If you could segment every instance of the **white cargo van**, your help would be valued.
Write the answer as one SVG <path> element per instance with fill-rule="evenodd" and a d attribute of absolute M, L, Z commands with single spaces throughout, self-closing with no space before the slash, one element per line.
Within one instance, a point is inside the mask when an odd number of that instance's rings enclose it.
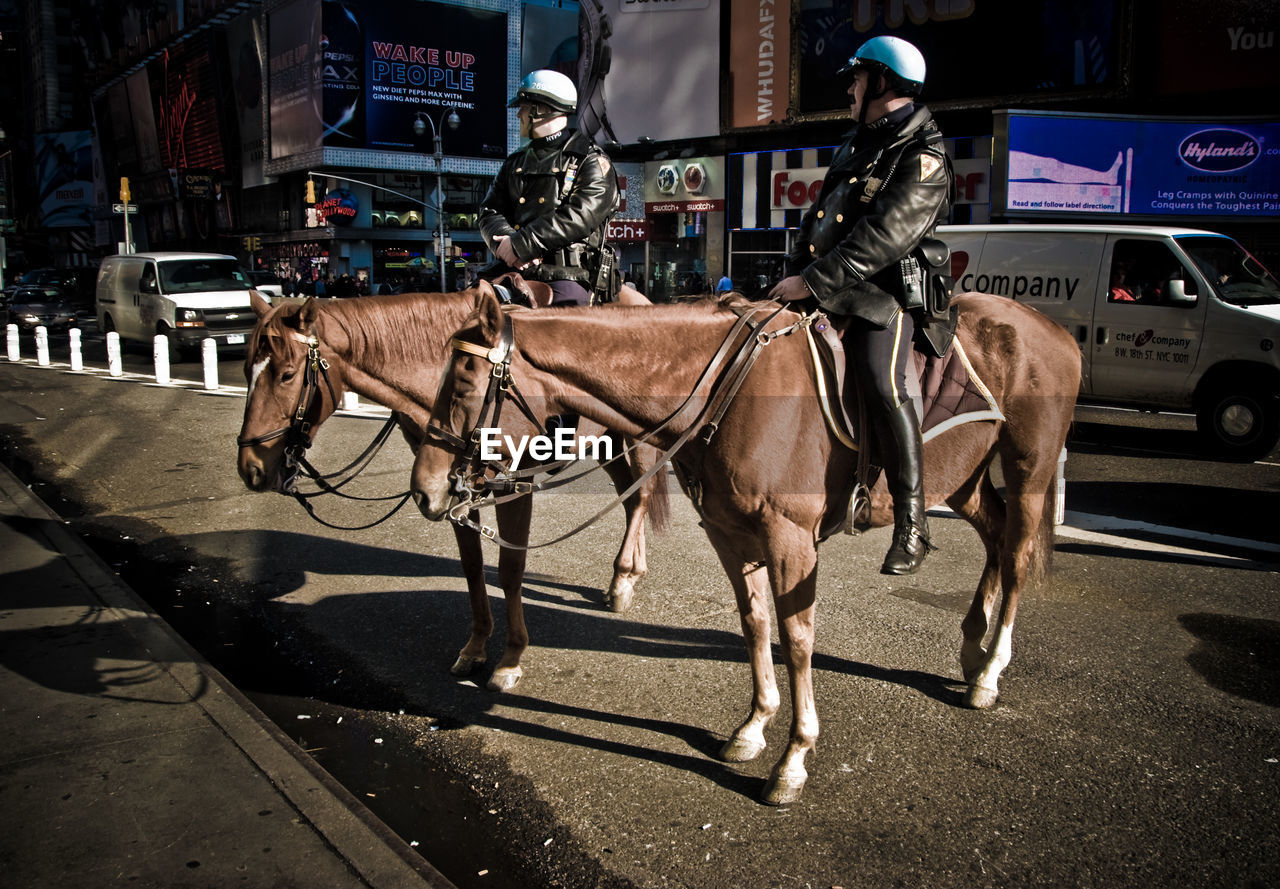
<path fill-rule="evenodd" d="M 96 312 L 99 328 L 104 334 L 114 330 L 123 338 L 151 343 L 156 334 L 168 335 L 172 349 L 178 354 L 195 352 L 205 338 L 213 338 L 220 344 L 243 345 L 257 320 L 250 304 L 251 281 L 234 256 L 220 254 L 161 252 L 109 256 L 101 262 L 96 285 Z"/>
<path fill-rule="evenodd" d="M 1198 429 L 1210 447 L 1224 456 L 1249 459 L 1269 454 L 1280 435 L 1280 283 L 1232 238 L 1205 231 L 1163 227 L 1031 224 L 1025 225 L 940 226 L 937 234 L 950 245 L 957 291 L 980 291 L 1008 296 L 1037 308 L 1063 325 L 1078 340 L 1084 357 L 1081 401 L 1147 410 L 1195 412 Z"/>

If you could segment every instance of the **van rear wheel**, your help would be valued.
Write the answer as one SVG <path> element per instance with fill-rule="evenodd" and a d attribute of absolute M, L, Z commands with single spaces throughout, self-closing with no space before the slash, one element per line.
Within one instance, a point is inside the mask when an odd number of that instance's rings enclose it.
<path fill-rule="evenodd" d="M 1197 412 L 1197 429 L 1208 450 L 1218 456 L 1228 459 L 1252 461 L 1268 455 L 1280 440 L 1280 404 L 1275 393 L 1259 389 L 1246 389 L 1239 391 L 1219 389 L 1204 400 Z"/>

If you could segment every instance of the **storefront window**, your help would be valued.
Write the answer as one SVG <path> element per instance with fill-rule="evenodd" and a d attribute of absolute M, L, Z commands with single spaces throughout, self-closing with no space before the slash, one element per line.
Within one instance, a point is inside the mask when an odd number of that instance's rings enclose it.
<path fill-rule="evenodd" d="M 785 257 L 795 234 L 792 229 L 771 229 L 767 230 L 739 230 L 730 232 L 729 274 L 734 284 L 734 289 L 753 298 L 762 298 L 775 283 L 783 277 Z"/>

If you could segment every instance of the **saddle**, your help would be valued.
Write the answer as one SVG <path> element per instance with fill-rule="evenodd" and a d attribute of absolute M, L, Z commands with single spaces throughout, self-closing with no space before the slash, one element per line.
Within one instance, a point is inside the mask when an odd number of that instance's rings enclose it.
<path fill-rule="evenodd" d="M 872 526 L 870 492 L 879 475 L 880 459 L 874 436 L 863 435 L 868 420 L 856 386 L 847 387 L 846 359 L 842 342 L 843 327 L 820 315 L 807 329 L 816 382 L 824 416 L 831 431 L 840 442 L 858 454 L 857 471 L 849 481 L 846 492 L 830 505 L 819 536 L 822 540 L 839 530 L 852 534 Z M 943 358 L 913 350 L 915 376 L 908 375 L 908 390 L 920 408 L 922 437 L 925 443 L 959 424 L 988 420 L 1002 421 L 1004 417 L 989 390 L 978 377 L 957 336 Z"/>
<path fill-rule="evenodd" d="M 526 280 L 521 274 L 510 272 L 501 275 L 489 282 L 494 288 L 500 301 L 504 304 L 512 304 L 535 308 L 549 306 L 552 300 L 553 292 L 550 284 L 544 282 Z"/>

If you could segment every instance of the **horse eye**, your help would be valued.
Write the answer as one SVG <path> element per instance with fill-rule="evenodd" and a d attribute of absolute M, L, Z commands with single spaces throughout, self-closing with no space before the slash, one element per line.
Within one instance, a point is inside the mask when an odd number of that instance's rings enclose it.
<path fill-rule="evenodd" d="M 280 379 L 282 383 L 289 383 L 296 375 L 296 371 L 291 369 L 283 372 L 281 375 Z"/>

